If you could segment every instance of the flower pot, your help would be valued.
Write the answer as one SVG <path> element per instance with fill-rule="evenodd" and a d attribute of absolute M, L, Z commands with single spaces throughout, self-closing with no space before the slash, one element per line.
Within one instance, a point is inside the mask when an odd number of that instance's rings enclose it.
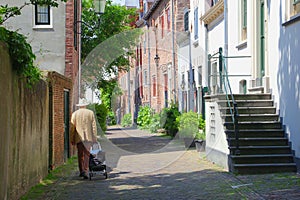
<path fill-rule="evenodd" d="M 197 152 L 204 152 L 205 150 L 206 141 L 204 140 L 195 140 L 195 144 Z"/>
<path fill-rule="evenodd" d="M 195 142 L 193 138 L 183 138 L 184 144 L 185 144 L 185 148 L 195 147 Z"/>

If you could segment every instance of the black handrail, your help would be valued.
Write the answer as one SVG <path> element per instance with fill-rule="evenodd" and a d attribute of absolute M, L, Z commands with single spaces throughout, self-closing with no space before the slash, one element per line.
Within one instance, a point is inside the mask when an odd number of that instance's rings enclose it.
<path fill-rule="evenodd" d="M 238 118 L 239 114 L 238 113 L 238 109 L 237 104 L 234 98 L 234 96 L 231 89 L 230 82 L 229 82 L 227 70 L 226 63 L 224 62 L 226 57 L 223 56 L 222 52 L 222 48 L 219 48 L 219 50 L 217 53 L 208 56 L 209 62 L 210 64 L 210 59 L 213 58 L 218 58 L 219 60 L 219 64 L 220 84 L 220 91 L 223 92 L 222 89 L 222 85 L 223 85 L 225 90 L 226 98 L 230 112 L 234 128 L 235 138 L 236 144 L 235 155 L 240 155 L 239 144 L 239 137 Z M 230 101 L 230 97 L 232 102 L 232 106 L 230 102 Z M 217 57 L 213 57 L 217 55 L 219 56 Z"/>

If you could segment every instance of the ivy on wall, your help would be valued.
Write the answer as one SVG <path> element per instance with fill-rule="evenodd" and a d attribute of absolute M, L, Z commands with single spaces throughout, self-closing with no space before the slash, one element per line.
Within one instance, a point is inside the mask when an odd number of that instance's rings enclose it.
<path fill-rule="evenodd" d="M 32 51 L 31 45 L 26 41 L 26 37 L 23 35 L 13 31 L 10 31 L 4 28 L 5 27 L 0 27 L 0 41 L 2 41 L 7 45 L 12 64 L 13 69 L 17 72 L 20 77 L 25 79 L 26 81 L 26 86 L 30 88 L 41 79 L 41 73 L 39 69 L 39 68 L 34 65 L 34 61 L 36 57 Z"/>

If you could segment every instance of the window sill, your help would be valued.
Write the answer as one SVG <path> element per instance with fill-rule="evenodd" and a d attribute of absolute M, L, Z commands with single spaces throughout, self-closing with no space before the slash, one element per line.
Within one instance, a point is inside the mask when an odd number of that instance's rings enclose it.
<path fill-rule="evenodd" d="M 293 16 L 288 20 L 281 25 L 283 26 L 288 26 L 298 21 L 300 21 L 300 13 L 297 14 Z"/>
<path fill-rule="evenodd" d="M 239 50 L 241 50 L 247 47 L 247 40 L 243 40 L 245 41 L 242 41 L 235 47 Z"/>
<path fill-rule="evenodd" d="M 53 25 L 34 25 L 33 28 L 34 30 L 38 30 L 43 29 L 53 30 Z"/>

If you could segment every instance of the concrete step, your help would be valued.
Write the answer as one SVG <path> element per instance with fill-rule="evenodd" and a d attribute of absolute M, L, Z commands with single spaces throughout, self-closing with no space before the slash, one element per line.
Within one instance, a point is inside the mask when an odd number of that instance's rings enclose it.
<path fill-rule="evenodd" d="M 288 139 L 286 138 L 242 138 L 240 137 L 238 141 L 239 145 L 242 146 L 287 146 L 288 144 Z M 236 145 L 236 141 L 235 138 L 230 138 L 228 139 L 227 139 L 229 146 L 234 146 Z"/>
<path fill-rule="evenodd" d="M 282 125 L 281 122 L 273 122 L 265 121 L 261 121 L 259 122 L 239 122 L 238 125 L 238 129 L 240 130 L 257 129 L 282 129 Z M 225 126 L 227 130 L 233 130 L 234 128 L 234 126 L 232 122 L 225 122 L 224 125 Z"/>
<path fill-rule="evenodd" d="M 271 94 L 235 94 L 233 95 L 235 100 L 237 101 L 238 100 L 268 100 L 272 99 L 272 98 Z M 226 100 L 226 95 L 219 95 L 219 100 Z M 231 99 L 231 96 L 229 96 L 229 99 Z"/>
<path fill-rule="evenodd" d="M 261 155 L 241 155 L 235 156 L 237 155 L 231 155 L 230 157 L 232 160 L 233 164 L 250 164 L 257 163 L 255 164 L 272 163 L 293 163 L 294 161 L 293 155 L 291 154 L 265 154 Z"/>
<path fill-rule="evenodd" d="M 290 146 L 286 145 L 287 146 L 241 146 L 239 147 L 240 153 L 240 155 L 255 155 L 272 154 L 292 154 Z M 231 146 L 229 147 L 230 153 L 231 155 L 235 155 L 236 148 L 235 146 Z"/>
<path fill-rule="evenodd" d="M 284 130 L 282 129 L 251 129 L 247 130 L 239 130 L 238 135 L 239 133 L 239 137 L 244 138 L 249 138 L 266 137 L 284 137 L 285 135 Z M 225 133 L 227 134 L 227 138 L 235 138 L 235 134 L 234 130 L 226 130 Z"/>
<path fill-rule="evenodd" d="M 242 122 L 253 121 L 251 122 L 264 121 L 279 121 L 279 115 L 277 114 L 239 114 L 238 119 L 238 121 Z M 230 115 L 224 115 L 222 116 L 226 122 L 232 122 L 232 116 Z"/>
<path fill-rule="evenodd" d="M 276 108 L 274 107 L 238 107 L 238 114 L 276 114 Z M 220 110 L 222 115 L 231 114 L 230 111 L 231 110 L 227 107 L 221 107 Z"/>
<path fill-rule="evenodd" d="M 265 163 L 263 164 L 235 164 L 233 165 L 234 169 L 233 173 L 244 174 L 263 174 L 267 173 L 286 172 L 295 172 L 297 171 L 296 164 L 294 163 Z"/>
<path fill-rule="evenodd" d="M 236 100 L 237 105 L 239 108 L 242 107 L 273 107 L 274 105 L 273 100 Z M 224 107 L 228 107 L 228 101 L 226 100 L 221 100 L 217 102 L 220 106 Z M 233 105 L 231 99 L 230 102 L 230 106 L 232 106 Z"/>

